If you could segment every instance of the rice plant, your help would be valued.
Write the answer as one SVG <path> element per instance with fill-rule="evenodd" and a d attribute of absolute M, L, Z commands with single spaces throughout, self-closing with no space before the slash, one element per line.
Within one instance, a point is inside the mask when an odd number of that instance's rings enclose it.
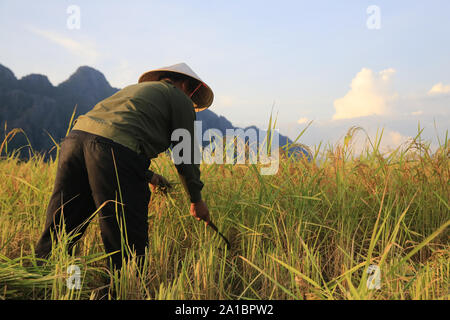
<path fill-rule="evenodd" d="M 202 164 L 203 196 L 209 206 L 212 218 L 233 245 L 228 251 L 221 238 L 189 215 L 187 199 L 181 186 L 177 184 L 169 195 L 154 193 L 148 208 L 150 246 L 139 269 L 134 258 L 118 272 L 109 271 L 108 256 L 104 252 L 97 220 L 93 220 L 79 244 L 75 255 L 68 255 L 66 248 L 70 235 L 64 233 L 47 261 L 39 261 L 34 256 L 34 247 L 43 229 L 46 208 L 52 189 L 57 163 L 55 158 L 47 162 L 30 148 L 30 159 L 22 162 L 15 151 L 7 149 L 8 142 L 19 130 L 7 132 L 0 151 L 0 299 L 331 299 L 449 299 L 449 212 L 450 141 L 446 135 L 435 153 L 419 136 L 388 154 L 380 153 L 381 134 L 358 156 L 352 150 L 352 138 L 362 128 L 351 128 L 341 144 L 315 147 L 312 160 L 281 156 L 279 171 L 274 175 L 261 176 L 258 164 Z M 177 173 L 168 155 L 164 154 L 152 162 L 151 168 L 174 182 L 177 178 Z M 79 266 L 81 288 L 68 287 L 70 265 Z M 371 275 L 367 272 L 372 264 L 379 269 L 380 289 L 371 289 L 367 284 Z"/>

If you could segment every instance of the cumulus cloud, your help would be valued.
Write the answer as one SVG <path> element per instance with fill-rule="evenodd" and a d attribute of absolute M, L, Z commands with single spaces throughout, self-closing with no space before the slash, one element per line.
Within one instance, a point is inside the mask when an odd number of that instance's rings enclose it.
<path fill-rule="evenodd" d="M 404 146 L 407 142 L 411 141 L 412 137 L 404 135 L 399 132 L 395 130 L 385 129 L 380 141 L 379 136 L 380 132 L 378 132 L 378 138 L 376 132 L 368 132 L 369 137 L 364 134 L 359 134 L 354 140 L 352 144 L 353 150 L 356 154 L 360 154 L 364 149 L 373 150 L 374 144 L 377 144 L 379 141 L 379 152 L 386 153 L 392 151 L 403 145 Z M 370 138 L 371 143 L 367 139 Z"/>
<path fill-rule="evenodd" d="M 444 142 L 450 123 L 450 113 L 436 113 L 417 108 L 412 110 L 424 111 L 419 115 L 411 116 L 411 110 L 407 113 L 395 113 L 385 116 L 371 116 L 352 119 L 346 119 L 337 121 L 329 119 L 316 119 L 308 128 L 300 138 L 299 142 L 307 145 L 313 148 L 319 144 L 323 146 L 339 144 L 343 143 L 346 135 L 350 128 L 357 127 L 363 128 L 365 130 L 358 131 L 352 144 L 352 147 L 356 154 L 360 153 L 367 145 L 371 151 L 371 147 L 367 140 L 367 134 L 373 143 L 383 130 L 383 134 L 380 145 L 380 151 L 384 153 L 397 148 L 403 144 L 412 137 L 416 137 L 423 128 L 423 130 L 420 136 L 423 141 L 430 142 L 433 151 L 439 146 L 439 140 Z M 281 133 L 288 135 L 291 139 L 295 139 L 304 128 L 304 125 L 298 124 L 297 121 L 292 121 L 290 126 L 280 122 L 279 125 Z M 430 108 L 434 109 L 433 103 Z"/>
<path fill-rule="evenodd" d="M 439 147 L 440 141 L 444 141 L 450 124 L 450 94 L 445 94 L 448 87 L 441 83 L 435 86 L 430 90 L 433 94 L 428 93 L 428 86 L 418 92 L 398 94 L 394 91 L 392 80 L 395 70 L 389 69 L 379 72 L 375 72 L 369 69 L 362 69 L 353 79 L 350 90 L 341 98 L 334 101 L 335 113 L 332 119 L 317 119 L 304 133 L 301 137 L 300 142 L 310 146 L 316 146 L 320 144 L 341 143 L 350 128 L 359 127 L 365 130 L 359 132 L 352 144 L 356 153 L 361 152 L 368 144 L 366 133 L 372 141 L 384 130 L 379 149 L 384 152 L 395 149 L 417 135 L 423 129 L 421 136 L 423 140 L 431 143 L 432 151 Z M 289 126 L 280 125 L 283 134 L 287 134 L 290 138 L 295 139 L 304 128 L 304 117 L 297 120 L 293 119 Z"/>
<path fill-rule="evenodd" d="M 333 116 L 333 120 L 354 118 L 375 115 L 387 115 L 390 111 L 390 103 L 396 99 L 397 95 L 392 89 L 391 82 L 392 77 L 395 73 L 395 70 L 391 68 L 378 72 L 378 73 L 364 67 L 355 77 L 352 81 L 350 90 L 345 96 L 334 101 L 334 107 L 336 111 Z"/>
<path fill-rule="evenodd" d="M 412 139 L 412 137 L 403 135 L 397 131 L 391 131 L 389 130 L 386 135 L 382 138 L 382 144 L 381 144 L 383 148 L 392 149 L 396 148 L 401 145 Z"/>
<path fill-rule="evenodd" d="M 234 98 L 230 96 L 224 95 L 220 95 L 216 97 L 216 99 L 215 104 L 218 105 L 225 107 L 231 107 L 236 104 L 236 102 Z"/>
<path fill-rule="evenodd" d="M 304 124 L 308 122 L 309 120 L 309 119 L 305 117 L 301 117 L 297 122 L 299 124 Z"/>
<path fill-rule="evenodd" d="M 438 83 L 431 88 L 428 93 L 430 95 L 437 95 L 450 93 L 450 85 L 445 85 L 441 82 L 439 83 Z"/>
<path fill-rule="evenodd" d="M 98 52 L 91 43 L 77 41 L 71 38 L 58 33 L 53 31 L 40 29 L 35 27 L 28 27 L 27 29 L 33 33 L 45 39 L 61 46 L 69 51 L 74 54 L 82 57 L 86 59 L 92 64 L 99 56 Z"/>

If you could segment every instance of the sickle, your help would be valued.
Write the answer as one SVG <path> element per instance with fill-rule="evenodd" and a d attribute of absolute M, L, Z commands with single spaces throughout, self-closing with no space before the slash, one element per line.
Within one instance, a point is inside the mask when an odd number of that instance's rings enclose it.
<path fill-rule="evenodd" d="M 214 223 L 210 220 L 207 224 L 209 226 L 217 233 L 220 235 L 222 239 L 226 242 L 228 251 L 231 247 L 231 245 L 227 238 L 220 232 Z M 179 176 L 179 177 L 186 192 L 188 195 L 188 190 L 185 179 L 184 178 L 180 173 Z"/>
<path fill-rule="evenodd" d="M 227 245 L 227 249 L 230 250 L 231 246 L 230 242 L 229 241 L 218 229 L 215 224 L 211 221 L 210 222 L 206 224 L 211 227 L 215 232 L 219 234 L 226 243 Z"/>

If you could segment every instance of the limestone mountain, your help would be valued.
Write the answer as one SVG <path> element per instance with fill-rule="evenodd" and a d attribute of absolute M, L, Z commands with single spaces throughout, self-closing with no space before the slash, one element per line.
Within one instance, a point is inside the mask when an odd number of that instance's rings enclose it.
<path fill-rule="evenodd" d="M 58 142 L 65 136 L 72 112 L 76 105 L 76 116 L 83 114 L 90 110 L 95 104 L 120 90 L 111 86 L 103 74 L 96 69 L 86 66 L 79 67 L 68 79 L 57 86 L 53 86 L 45 75 L 31 74 L 18 79 L 10 69 L 0 64 L 0 127 L 3 132 L 6 124 L 8 132 L 14 128 L 20 128 L 24 130 L 34 150 L 48 154 L 54 147 L 53 139 Z M 224 117 L 217 114 L 210 110 L 205 110 L 197 114 L 197 120 L 201 120 L 203 132 L 208 129 L 213 128 L 220 129 L 225 135 L 225 130 L 235 128 L 231 122 Z M 25 137 L 18 134 L 8 146 L 9 150 L 27 145 Z M 286 136 L 281 136 L 280 147 L 290 141 Z"/>

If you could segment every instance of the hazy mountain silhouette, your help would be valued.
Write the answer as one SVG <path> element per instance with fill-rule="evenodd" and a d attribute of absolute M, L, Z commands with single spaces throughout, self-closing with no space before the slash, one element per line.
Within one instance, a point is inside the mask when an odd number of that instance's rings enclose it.
<path fill-rule="evenodd" d="M 0 64 L 0 125 L 3 131 L 6 123 L 8 132 L 14 128 L 20 128 L 24 130 L 32 146 L 35 151 L 48 153 L 54 146 L 50 135 L 58 142 L 65 136 L 69 122 L 76 105 L 76 117 L 89 111 L 95 104 L 120 90 L 111 86 L 103 74 L 97 70 L 87 66 L 81 66 L 68 79 L 57 86 L 53 86 L 45 75 L 31 74 L 18 80 L 11 70 Z M 235 128 L 230 121 L 210 110 L 205 110 L 197 114 L 197 119 L 202 121 L 202 131 L 212 128 L 220 129 L 225 135 L 225 130 Z M 26 138 L 18 134 L 8 146 L 9 150 L 21 147 L 27 144 Z M 286 136 L 280 136 L 280 147 L 290 141 Z"/>
<path fill-rule="evenodd" d="M 9 131 L 14 128 L 20 128 L 24 130 L 34 150 L 44 152 L 48 152 L 54 145 L 49 135 L 53 137 L 56 141 L 60 141 L 65 135 L 73 110 L 77 106 L 76 116 L 85 113 L 102 99 L 115 93 L 118 89 L 111 87 L 102 73 L 92 68 L 85 66 L 78 68 L 74 74 L 67 80 L 55 87 L 50 82 L 46 76 L 35 74 L 28 75 L 18 80 L 14 75 L 12 71 L 0 64 L 0 123 L 2 130 L 6 123 Z M 9 148 L 17 148 L 27 144 L 26 139 L 21 135 L 16 135 Z"/>

